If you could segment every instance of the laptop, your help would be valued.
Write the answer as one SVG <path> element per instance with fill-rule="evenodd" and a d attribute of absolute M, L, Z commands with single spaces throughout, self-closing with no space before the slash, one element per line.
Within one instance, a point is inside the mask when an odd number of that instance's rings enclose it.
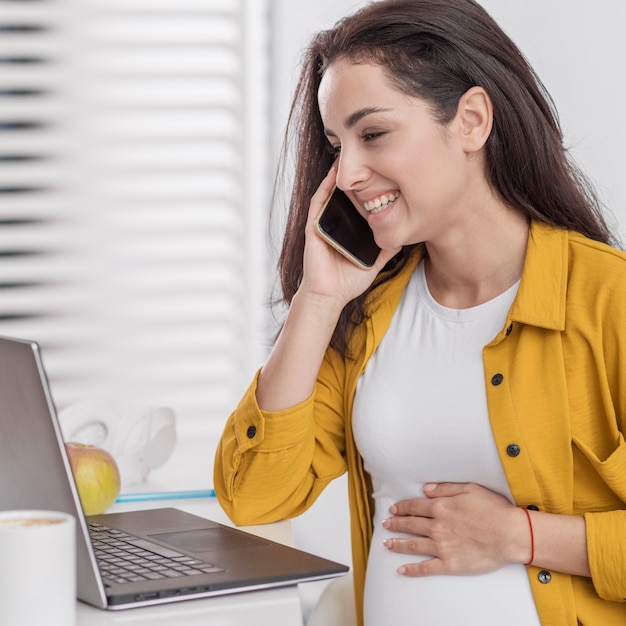
<path fill-rule="evenodd" d="M 291 585 L 308 581 L 337 577 L 349 571 L 346 566 L 174 508 L 122 512 L 87 517 L 83 514 L 42 361 L 39 346 L 33 341 L 0 337 L 0 510 L 37 509 L 63 511 L 75 516 L 77 523 L 77 595 L 80 600 L 100 608 L 114 610 Z M 132 568 L 127 569 L 127 552 Z"/>

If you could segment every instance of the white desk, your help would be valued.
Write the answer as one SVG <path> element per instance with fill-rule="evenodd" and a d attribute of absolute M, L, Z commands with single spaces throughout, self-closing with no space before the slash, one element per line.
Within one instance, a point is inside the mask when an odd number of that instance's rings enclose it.
<path fill-rule="evenodd" d="M 207 626 L 251 626 L 302 626 L 302 610 L 297 585 L 264 591 L 248 592 L 204 599 L 183 601 L 159 606 L 129 609 L 121 611 L 104 611 L 78 601 L 76 626 Z M 146 509 L 172 506 L 226 524 L 231 524 L 215 499 L 160 501 L 115 505 L 109 512 L 136 509 Z M 293 540 L 290 522 L 281 522 L 276 524 L 247 527 L 242 529 L 269 539 L 291 545 Z"/>

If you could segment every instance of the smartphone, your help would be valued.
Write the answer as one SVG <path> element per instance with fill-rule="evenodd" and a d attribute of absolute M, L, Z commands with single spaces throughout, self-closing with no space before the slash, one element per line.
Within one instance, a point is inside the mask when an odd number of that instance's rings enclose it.
<path fill-rule="evenodd" d="M 357 210 L 345 193 L 336 187 L 319 215 L 316 222 L 317 232 L 325 241 L 346 258 L 362 269 L 368 269 L 372 267 L 378 256 L 380 249 L 374 239 L 373 233 L 366 220 Z"/>

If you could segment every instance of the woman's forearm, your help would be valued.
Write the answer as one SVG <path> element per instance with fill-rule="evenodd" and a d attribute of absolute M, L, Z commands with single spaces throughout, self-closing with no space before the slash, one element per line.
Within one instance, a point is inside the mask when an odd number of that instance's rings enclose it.
<path fill-rule="evenodd" d="M 259 376 L 256 395 L 259 406 L 264 411 L 278 411 L 294 406 L 310 397 L 314 389 L 319 370 L 343 306 L 334 299 L 315 296 L 298 292 L 293 299 L 284 325 L 273 349 Z"/>
<path fill-rule="evenodd" d="M 590 577 L 590 573 L 587 550 L 585 519 L 581 516 L 551 514 L 535 511 L 529 511 L 534 539 L 534 554 L 533 565 L 569 574 Z"/>

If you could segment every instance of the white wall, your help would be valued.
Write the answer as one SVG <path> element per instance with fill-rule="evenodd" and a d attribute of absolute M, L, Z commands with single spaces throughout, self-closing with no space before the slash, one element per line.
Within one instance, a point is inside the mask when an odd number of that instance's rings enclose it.
<path fill-rule="evenodd" d="M 621 150 L 626 143 L 626 124 L 622 123 L 626 88 L 623 78 L 623 63 L 626 58 L 626 38 L 622 37 L 626 24 L 626 2 L 622 0 L 525 0 L 519 3 L 500 0 L 480 0 L 482 5 L 490 12 L 526 55 L 551 94 L 558 108 L 567 144 L 576 160 L 582 165 L 598 189 L 602 200 L 615 215 L 624 245 L 626 245 L 626 177 L 622 171 L 626 163 Z M 331 26 L 336 20 L 356 7 L 367 3 L 350 0 L 319 0 L 309 3 L 286 0 L 274 0 L 275 13 L 274 18 L 278 28 L 274 37 L 274 95 L 276 99 L 273 137 L 279 143 L 301 50 L 313 32 Z"/>
<path fill-rule="evenodd" d="M 618 221 L 623 244 L 626 245 L 626 178 L 623 172 L 625 161 L 621 147 L 626 143 L 626 126 L 622 122 L 626 85 L 623 80 L 623 62 L 626 57 L 626 39 L 622 36 L 626 22 L 626 4 L 621 0 L 597 0 L 590 2 L 579 0 L 526 0 L 522 2 L 504 2 L 500 0 L 481 0 L 481 4 L 490 12 L 526 55 L 551 94 L 559 111 L 567 145 L 576 159 L 583 167 L 596 186 L 602 199 Z"/>

